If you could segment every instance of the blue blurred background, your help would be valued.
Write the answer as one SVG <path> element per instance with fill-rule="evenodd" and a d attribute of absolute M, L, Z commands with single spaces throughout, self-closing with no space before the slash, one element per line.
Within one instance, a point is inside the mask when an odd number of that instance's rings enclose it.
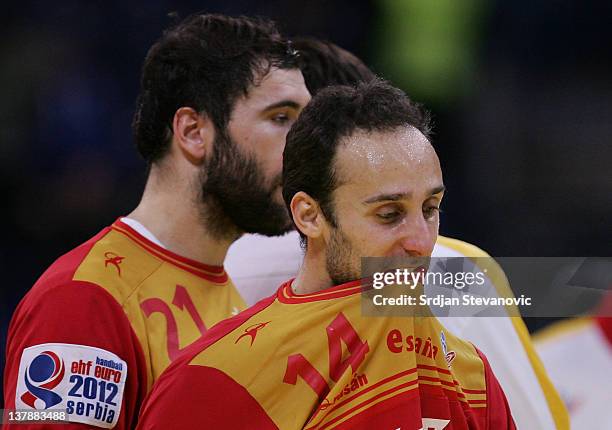
<path fill-rule="evenodd" d="M 23 1 L 4 4 L 1 12 L 0 39 L 0 189 L 4 203 L 1 215 L 4 228 L 0 258 L 3 285 L 0 306 L 0 364 L 2 368 L 7 326 L 17 302 L 52 261 L 136 206 L 145 181 L 145 166 L 132 146 L 130 126 L 141 65 L 148 48 L 171 22 L 170 11 L 184 16 L 197 11 L 269 16 L 289 35 L 310 35 L 327 39 L 357 54 L 378 73 L 391 80 L 433 111 L 436 127 L 434 142 L 442 161 L 448 189 L 440 233 L 473 242 L 495 256 L 611 256 L 612 170 L 612 34 L 610 2 L 525 0 L 505 1 L 463 0 L 299 1 L 149 1 L 63 2 Z M 532 330 L 548 322 L 526 321 Z"/>

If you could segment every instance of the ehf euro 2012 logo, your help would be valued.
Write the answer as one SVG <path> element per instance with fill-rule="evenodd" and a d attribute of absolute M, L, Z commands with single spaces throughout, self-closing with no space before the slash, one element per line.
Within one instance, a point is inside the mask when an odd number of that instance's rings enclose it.
<path fill-rule="evenodd" d="M 62 397 L 52 390 L 63 381 L 65 373 L 65 368 L 63 360 L 55 353 L 51 351 L 44 351 L 35 357 L 26 368 L 23 376 L 25 385 L 28 389 L 21 397 L 22 402 L 35 409 L 48 409 L 62 402 Z"/>
<path fill-rule="evenodd" d="M 65 410 L 69 422 L 104 428 L 115 428 L 119 418 L 128 369 L 127 363 L 116 354 L 110 351 L 87 345 L 59 343 L 46 343 L 27 347 L 23 350 L 20 362 L 15 397 L 15 409 Z"/>

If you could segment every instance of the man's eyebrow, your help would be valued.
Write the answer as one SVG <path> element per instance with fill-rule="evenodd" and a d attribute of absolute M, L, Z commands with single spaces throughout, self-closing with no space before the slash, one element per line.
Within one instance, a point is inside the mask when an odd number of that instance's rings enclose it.
<path fill-rule="evenodd" d="M 283 100 L 276 103 L 274 103 L 265 107 L 263 111 L 266 112 L 276 109 L 286 107 L 298 110 L 303 106 L 295 101 L 291 100 L 286 99 L 288 100 Z"/>
<path fill-rule="evenodd" d="M 367 199 L 361 203 L 365 204 L 369 204 L 381 202 L 386 201 L 398 201 L 403 199 L 410 198 L 412 194 L 411 192 L 406 192 L 402 193 L 394 193 L 380 194 Z M 445 185 L 441 185 L 430 190 L 429 195 L 432 196 L 438 194 L 446 190 Z"/>
<path fill-rule="evenodd" d="M 369 198 L 364 201 L 363 200 L 363 204 L 370 204 L 385 201 L 398 201 L 410 197 L 412 193 L 410 191 L 405 193 L 398 193 L 380 194 Z"/>
<path fill-rule="evenodd" d="M 441 193 L 445 191 L 446 189 L 447 188 L 443 185 L 439 186 L 430 190 L 430 195 L 433 195 Z"/>

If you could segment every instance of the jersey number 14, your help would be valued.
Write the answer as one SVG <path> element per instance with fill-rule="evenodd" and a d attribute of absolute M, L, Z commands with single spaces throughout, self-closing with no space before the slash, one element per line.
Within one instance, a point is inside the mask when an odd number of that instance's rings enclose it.
<path fill-rule="evenodd" d="M 370 350 L 367 341 L 362 341 L 353 327 L 343 313 L 339 313 L 335 318 L 326 328 L 328 342 L 329 364 L 329 376 L 336 383 L 350 365 L 354 373 Z M 298 375 L 309 385 L 320 398 L 324 397 L 330 390 L 327 381 L 317 369 L 301 354 L 293 354 L 288 357 L 287 366 L 283 382 L 296 385 Z M 342 357 L 342 341 L 346 344 L 349 354 L 343 361 Z"/>

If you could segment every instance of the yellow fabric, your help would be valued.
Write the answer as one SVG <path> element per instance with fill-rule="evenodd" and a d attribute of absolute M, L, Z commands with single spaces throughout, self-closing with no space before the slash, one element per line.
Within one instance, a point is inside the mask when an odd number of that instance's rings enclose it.
<path fill-rule="evenodd" d="M 557 391 L 550 380 L 543 365 L 532 344 L 528 331 L 520 317 L 513 317 L 512 322 L 519 336 L 532 365 L 546 398 L 554 420 L 558 430 L 570 430 L 570 422 L 569 415 L 566 408 Z"/>
<path fill-rule="evenodd" d="M 204 279 L 206 272 L 200 268 L 194 267 L 152 247 L 150 243 L 122 224 L 116 225 L 94 245 L 75 273 L 74 279 L 98 284 L 114 297 L 125 312 L 140 342 L 147 365 L 147 390 L 170 363 L 171 357 L 199 338 L 204 330 L 246 307 L 228 276 L 222 283 Z"/>
<path fill-rule="evenodd" d="M 332 429 L 381 401 L 424 385 L 439 387 L 441 396 L 447 390 L 459 396 L 459 400 L 476 409 L 486 407 L 486 388 L 483 363 L 472 345 L 452 335 L 444 329 L 435 317 L 362 317 L 361 296 L 359 292 L 343 297 L 335 297 L 336 289 L 298 298 L 317 297 L 317 300 L 295 303 L 281 303 L 278 298 L 261 312 L 257 313 L 194 358 L 189 365 L 208 366 L 221 370 L 247 389 L 279 428 L 301 428 L 308 421 L 307 429 L 328 425 Z M 332 321 L 347 321 L 358 337 L 357 344 L 363 345 L 367 342 L 367 351 L 355 369 L 348 365 L 334 381 L 328 333 L 341 332 Z M 289 356 L 300 354 L 324 379 L 330 390 L 321 403 L 314 389 L 299 375 L 295 384 L 284 382 L 289 368 Z M 359 356 L 344 340 L 340 343 L 342 350 L 342 363 Z M 449 369 L 441 343 L 441 334 L 444 330 L 447 350 L 456 353 Z M 388 339 L 393 329 L 402 334 L 394 338 L 395 352 L 388 345 Z M 244 335 L 255 327 L 257 332 L 251 344 L 252 336 Z"/>
<path fill-rule="evenodd" d="M 558 430 L 568 430 L 570 427 L 569 415 L 564 404 L 549 378 L 540 359 L 537 354 L 534 348 L 528 331 L 516 307 L 506 306 L 508 312 L 514 328 L 523 346 L 545 396 L 554 421 Z M 485 260 L 487 263 L 487 274 L 493 282 L 500 296 L 509 297 L 513 296 L 509 283 L 503 271 L 486 252 L 475 246 L 465 242 L 447 237 L 439 236 L 437 243 L 453 249 L 467 257 L 476 258 L 488 257 L 490 259 L 484 260 L 476 260 L 477 264 L 482 264 Z"/>
<path fill-rule="evenodd" d="M 533 342 L 538 345 L 557 339 L 557 338 L 575 331 L 579 331 L 592 324 L 593 324 L 593 318 L 589 317 L 578 317 L 560 321 L 550 325 L 536 332 L 532 337 Z"/>

